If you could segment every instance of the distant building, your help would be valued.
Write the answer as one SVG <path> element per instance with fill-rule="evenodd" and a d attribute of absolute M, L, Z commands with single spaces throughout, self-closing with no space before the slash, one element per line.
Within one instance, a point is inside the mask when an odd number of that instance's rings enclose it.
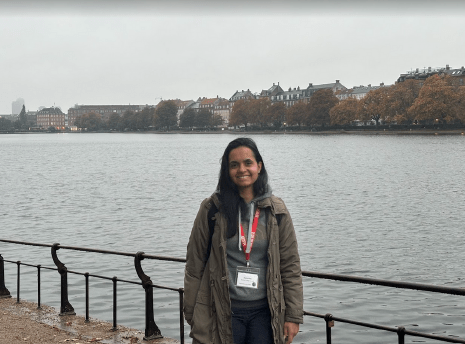
<path fill-rule="evenodd" d="M 22 109 L 22 108 L 25 104 L 25 102 L 23 98 L 18 98 L 17 100 L 12 102 L 12 114 L 17 115 L 19 115 Z"/>
<path fill-rule="evenodd" d="M 310 98 L 316 91 L 324 89 L 330 89 L 335 93 L 342 90 L 346 89 L 346 87 L 340 83 L 340 80 L 337 80 L 333 83 L 314 85 L 311 82 L 309 85 L 306 89 L 305 92 L 305 96 L 306 98 Z"/>
<path fill-rule="evenodd" d="M 349 98 L 361 99 L 365 97 L 366 96 L 368 92 L 378 89 L 382 87 L 388 87 L 390 86 L 386 86 L 382 83 L 381 82 L 379 86 L 373 86 L 370 84 L 367 86 L 355 86 L 352 88 L 339 91 L 336 93 L 336 97 L 340 100 L 343 100 Z"/>
<path fill-rule="evenodd" d="M 267 92 L 262 91 L 260 95 L 262 98 L 266 94 L 268 94 L 268 98 L 273 102 L 284 102 L 287 108 L 291 106 L 299 101 L 303 101 L 306 97 L 305 96 L 305 89 L 301 90 L 300 87 L 294 88 L 289 87 L 288 91 L 285 91 L 280 87 L 278 82 L 278 86 L 273 85 Z"/>
<path fill-rule="evenodd" d="M 465 78 L 465 67 L 463 66 L 459 69 L 450 69 L 449 65 L 446 65 L 446 68 L 443 70 L 442 71 L 443 74 L 445 74 L 449 75 L 458 80 L 460 86 L 464 86 L 465 84 L 464 80 Z"/>
<path fill-rule="evenodd" d="M 206 109 L 210 111 L 214 115 L 220 115 L 224 121 L 222 126 L 226 126 L 229 122 L 229 118 L 231 107 L 231 103 L 226 99 L 218 96 L 215 98 L 198 98 L 199 106 L 199 110 Z"/>
<path fill-rule="evenodd" d="M 236 91 L 233 95 L 229 100 L 229 101 L 233 103 L 238 100 L 243 99 L 254 99 L 255 97 L 255 95 L 248 89 L 247 91 L 241 90 L 243 91 Z"/>
<path fill-rule="evenodd" d="M 220 99 L 214 106 L 214 114 L 219 115 L 223 118 L 223 123 L 222 127 L 227 127 L 229 123 L 229 119 L 232 107 L 231 108 L 231 103 L 226 99 L 222 98 L 218 98 Z"/>
<path fill-rule="evenodd" d="M 259 96 L 259 98 L 269 98 L 270 100 L 279 94 L 283 93 L 284 91 L 279 85 L 279 81 L 277 85 L 274 82 L 273 84 L 270 88 L 266 90 L 262 90 Z"/>
<path fill-rule="evenodd" d="M 37 125 L 37 111 L 27 111 L 26 114 L 27 118 L 27 122 L 33 127 L 36 127 Z"/>
<path fill-rule="evenodd" d="M 176 99 L 172 101 L 174 101 L 178 109 L 177 114 L 177 123 L 179 124 L 181 114 L 183 113 L 185 109 L 189 108 L 191 105 L 195 103 L 193 100 L 184 100 Z"/>
<path fill-rule="evenodd" d="M 65 130 L 65 115 L 59 108 L 53 107 L 48 108 L 44 108 L 37 113 L 37 127 L 46 129 L 50 127 L 53 127 L 58 130 Z"/>
<path fill-rule="evenodd" d="M 465 77 L 465 69 L 463 65 L 460 69 L 451 69 L 449 65 L 446 65 L 446 67 L 433 68 L 431 67 L 421 69 L 419 68 L 403 74 L 401 74 L 397 80 L 397 82 L 402 82 L 410 79 L 417 80 L 420 82 L 421 86 L 425 80 L 429 77 L 436 74 L 441 75 L 449 75 L 458 80 L 459 85 L 463 86 Z"/>
<path fill-rule="evenodd" d="M 287 107 L 289 107 L 300 101 L 308 102 L 310 98 L 316 91 L 324 89 L 330 89 L 335 94 L 338 92 L 348 89 L 343 85 L 341 84 L 339 80 L 335 80 L 337 81 L 333 83 L 314 85 L 310 82 L 307 88 L 289 88 L 286 92 L 279 86 L 279 82 L 276 86 L 275 84 L 267 90 L 263 90 L 258 97 L 265 97 L 269 98 L 271 102 L 284 102 Z"/>
<path fill-rule="evenodd" d="M 13 122 L 17 120 L 18 119 L 18 115 L 4 114 L 2 115 L 0 115 L 0 118 L 3 118 Z"/>
<path fill-rule="evenodd" d="M 74 123 L 77 117 L 89 113 L 95 113 L 100 114 L 102 121 L 106 122 L 110 118 L 111 114 L 115 113 L 121 116 L 123 114 L 127 111 L 139 112 L 144 108 L 150 105 L 76 105 L 68 110 L 67 126 L 74 126 Z"/>

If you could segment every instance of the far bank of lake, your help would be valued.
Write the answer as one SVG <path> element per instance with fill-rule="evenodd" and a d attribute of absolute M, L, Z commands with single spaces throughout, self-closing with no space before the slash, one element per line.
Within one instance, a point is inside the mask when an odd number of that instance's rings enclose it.
<path fill-rule="evenodd" d="M 339 135 L 343 134 L 352 135 L 465 135 L 465 128 L 450 129 L 436 128 L 414 129 L 409 129 L 401 130 L 388 128 L 382 129 L 373 128 L 347 129 L 339 129 L 327 130 L 320 128 L 317 130 L 297 130 L 293 129 L 285 130 L 177 130 L 155 131 L 127 131 L 123 132 L 117 131 L 98 131 L 94 132 L 86 131 L 36 131 L 0 132 L 0 134 L 52 134 L 67 133 L 72 134 L 93 133 L 100 134 L 104 133 L 121 134 L 185 134 L 189 135 L 196 134 L 211 134 L 250 135 L 287 135 L 291 134 L 298 135 Z"/>

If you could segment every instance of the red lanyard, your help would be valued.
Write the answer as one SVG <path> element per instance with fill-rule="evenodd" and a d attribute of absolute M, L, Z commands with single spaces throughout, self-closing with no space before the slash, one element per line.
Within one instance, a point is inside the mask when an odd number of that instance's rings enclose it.
<path fill-rule="evenodd" d="M 250 247 L 247 247 L 247 243 L 245 237 L 243 228 L 242 224 L 240 224 L 241 234 L 241 242 L 243 250 L 245 253 L 245 257 L 247 262 L 247 266 L 248 266 L 250 257 L 250 253 L 252 248 L 255 236 L 256 230 L 258 225 L 258 221 L 260 213 L 260 209 L 258 207 L 257 209 L 253 220 L 251 232 L 249 233 L 250 237 L 249 239 L 250 243 Z"/>

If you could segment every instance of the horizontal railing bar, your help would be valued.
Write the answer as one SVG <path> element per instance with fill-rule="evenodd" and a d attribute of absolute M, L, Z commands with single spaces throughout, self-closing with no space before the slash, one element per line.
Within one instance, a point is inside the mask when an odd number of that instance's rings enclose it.
<path fill-rule="evenodd" d="M 164 289 L 172 291 L 176 291 L 178 292 L 184 289 L 182 288 L 175 288 L 164 286 L 159 285 L 155 285 L 153 284 L 152 286 L 153 288 Z"/>
<path fill-rule="evenodd" d="M 397 328 L 393 328 L 381 325 L 380 325 L 369 323 L 362 322 L 348 319 L 336 317 L 332 316 L 332 320 L 346 323 L 359 326 L 366 327 L 374 329 L 383 330 L 393 332 L 397 332 L 398 330 Z"/>
<path fill-rule="evenodd" d="M 144 258 L 160 260 L 166 261 L 170 261 L 177 262 L 186 263 L 186 259 L 185 258 L 169 257 L 160 256 L 145 254 L 143 254 L 142 257 Z"/>
<path fill-rule="evenodd" d="M 447 342 L 456 343 L 465 343 L 465 340 L 460 338 L 447 337 L 443 336 L 427 334 L 428 333 L 422 333 L 414 331 L 405 330 L 405 335 L 409 335 L 417 337 L 427 338 L 432 339 L 439 340 Z"/>
<path fill-rule="evenodd" d="M 20 265 L 21 265 L 33 267 L 37 267 L 36 268 L 39 266 L 35 265 L 26 263 L 20 262 L 19 261 Z M 16 264 L 19 262 L 17 261 L 12 261 L 4 259 L 4 262 L 7 262 Z"/>
<path fill-rule="evenodd" d="M 142 283 L 140 282 L 138 282 L 127 280 L 111 277 L 104 276 L 93 274 L 88 273 L 87 275 L 90 277 L 94 277 L 107 280 L 111 280 L 111 281 L 115 280 L 119 282 L 123 282 L 133 284 L 142 285 Z M 87 274 L 85 273 L 79 272 L 70 270 L 68 270 L 68 273 L 85 276 Z"/>
<path fill-rule="evenodd" d="M 331 315 L 331 320 L 338 321 L 351 324 L 358 325 L 363 327 L 367 327 L 376 329 L 389 331 L 393 332 L 397 332 L 397 329 L 385 326 L 368 323 L 360 322 L 348 319 L 343 318 L 339 318 Z M 313 313 L 312 313 L 304 311 L 304 315 L 312 316 L 322 318 L 324 319 L 327 316 L 323 314 Z"/>
<path fill-rule="evenodd" d="M 362 283 L 367 284 L 384 286 L 400 288 L 405 289 L 422 290 L 423 291 L 436 292 L 455 295 L 465 295 L 465 288 L 457 288 L 423 284 L 417 283 L 407 282 L 393 281 L 369 278 L 362 277 L 333 274 L 309 271 L 302 271 L 302 275 L 307 277 L 311 277 L 334 280 L 354 282 Z"/>
<path fill-rule="evenodd" d="M 80 251 L 108 254 L 119 255 L 124 256 L 135 257 L 137 253 L 131 253 L 118 251 L 97 249 L 81 247 L 71 246 L 57 245 L 57 248 L 62 249 L 66 249 Z M 160 256 L 156 255 L 142 254 L 143 258 L 160 260 L 167 261 L 181 262 L 185 263 L 187 259 L 183 258 L 173 257 Z M 26 242 L 10 240 L 0 239 L 0 242 L 28 245 L 32 246 L 49 247 L 53 247 L 53 245 Z"/>
<path fill-rule="evenodd" d="M 304 315 L 316 317 L 323 318 L 324 320 L 325 316 L 326 315 L 322 314 L 316 313 L 304 311 Z"/>
<path fill-rule="evenodd" d="M 51 247 L 54 245 L 46 244 L 34 243 L 19 241 L 12 240 L 0 239 L 1 242 L 12 243 L 16 244 L 20 244 L 32 246 L 47 247 Z"/>
<path fill-rule="evenodd" d="M 398 333 L 398 328 L 394 328 L 375 324 L 368 323 L 337 317 L 331 315 L 331 320 L 340 322 L 374 329 Z M 457 343 L 465 343 L 465 340 L 460 338 L 445 337 L 443 336 L 435 335 L 404 329 L 403 332 L 405 335 L 409 335 L 419 337 L 439 340 L 448 342 Z M 316 317 L 325 319 L 326 315 L 322 314 L 308 312 L 304 311 L 304 315 Z"/>
<path fill-rule="evenodd" d="M 184 289 L 182 288 L 176 288 L 153 284 L 155 285 L 152 285 L 153 288 L 169 290 L 178 292 Z M 103 276 L 94 274 L 86 273 L 90 277 L 94 277 L 107 280 L 112 280 L 115 278 L 111 277 Z M 122 282 L 139 285 L 143 285 L 143 283 L 142 282 L 138 282 L 122 279 L 117 278 L 116 280 L 120 282 Z M 86 274 L 81 272 L 69 270 L 66 272 L 74 274 L 85 276 Z M 33 267 L 38 267 L 38 265 L 29 264 L 20 262 L 20 265 L 23 265 Z M 59 269 L 43 266 L 41 266 L 41 269 L 46 269 L 53 270 L 57 271 Z M 3 259 L 5 263 L 6 262 L 17 264 L 18 262 L 16 261 L 12 261 Z"/>
<path fill-rule="evenodd" d="M 99 253 L 110 254 L 124 256 L 135 257 L 135 253 L 129 253 L 125 252 L 108 250 L 96 249 L 80 247 L 70 246 L 57 245 L 57 248 L 62 249 L 66 249 L 71 250 L 88 252 Z"/>

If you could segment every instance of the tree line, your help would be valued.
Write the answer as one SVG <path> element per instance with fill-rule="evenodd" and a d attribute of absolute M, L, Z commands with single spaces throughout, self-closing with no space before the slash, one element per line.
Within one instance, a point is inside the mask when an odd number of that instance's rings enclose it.
<path fill-rule="evenodd" d="M 128 110 L 121 115 L 117 113 L 113 113 L 109 116 L 108 121 L 103 121 L 99 113 L 93 112 L 86 113 L 77 117 L 74 122 L 74 125 L 81 129 L 84 129 L 88 131 L 108 130 L 129 131 L 171 128 L 177 124 L 177 105 L 172 101 L 165 101 L 160 103 L 157 108 L 147 107 L 137 112 Z"/>
<path fill-rule="evenodd" d="M 28 119 L 25 107 L 25 105 L 23 105 L 17 120 L 12 122 L 11 120 L 4 118 L 0 118 L 0 131 L 24 130 L 28 130 L 29 128 L 30 127 L 34 125 L 34 123 Z"/>
<path fill-rule="evenodd" d="M 289 107 L 282 102 L 272 103 L 268 98 L 250 99 L 242 99 L 235 102 L 229 118 L 229 126 L 244 126 L 246 130 L 250 127 L 263 129 L 288 127 L 309 128 L 331 126 L 350 126 L 357 122 L 369 122 L 391 124 L 465 124 L 465 86 L 460 85 L 458 80 L 449 76 L 433 75 L 424 81 L 422 86 L 418 80 L 409 79 L 391 86 L 382 87 L 371 91 L 362 99 L 348 98 L 340 101 L 329 88 L 315 92 L 308 102 L 300 101 Z M 102 121 L 100 114 L 92 112 L 78 116 L 74 123 L 77 127 L 91 131 L 106 129 L 123 131 L 148 130 L 170 130 L 178 127 L 186 129 L 199 128 L 212 128 L 223 124 L 222 117 L 205 108 L 199 109 L 187 108 L 180 116 L 178 125 L 177 113 L 178 109 L 174 101 L 169 100 L 159 103 L 156 108 L 148 107 L 138 112 L 127 111 L 122 115 L 115 113 L 111 114 L 108 121 Z M 13 122 L 0 117 L 0 130 L 26 129 L 32 125 L 28 122 L 24 105 L 17 121 Z"/>
<path fill-rule="evenodd" d="M 223 124 L 225 120 L 218 114 L 214 114 L 208 108 L 203 108 L 197 111 L 192 108 L 188 108 L 180 115 L 179 124 L 177 116 L 178 110 L 176 103 L 170 100 L 160 102 L 156 107 L 147 107 L 142 110 L 137 112 L 131 111 L 126 111 L 121 115 L 117 113 L 112 113 L 107 121 L 104 121 L 99 113 L 95 112 L 86 113 L 76 117 L 73 123 L 69 124 L 88 131 L 110 130 L 125 131 L 150 130 L 168 130 L 176 128 L 192 129 L 193 128 L 212 128 Z M 23 130 L 27 130 L 31 127 L 33 127 L 33 123 L 28 122 L 24 106 L 20 114 L 18 120 L 12 123 L 9 119 L 0 118 L 0 131 Z M 52 127 L 47 130 L 55 130 Z"/>
<path fill-rule="evenodd" d="M 179 127 L 187 129 L 198 128 L 211 128 L 223 124 L 223 120 L 221 116 L 214 114 L 209 109 L 200 109 L 198 112 L 191 108 L 186 109 L 180 116 L 180 120 L 178 125 L 177 113 L 178 109 L 176 103 L 171 100 L 163 101 L 155 108 L 149 106 L 138 112 L 127 111 L 121 116 L 116 113 L 111 114 L 107 122 L 101 121 L 101 116 L 97 113 L 91 112 L 77 117 L 74 124 L 76 127 L 90 131 L 95 131 L 105 129 L 124 131 L 149 130 L 168 130 Z"/>
<path fill-rule="evenodd" d="M 243 99 L 235 102 L 230 117 L 230 126 L 240 126 L 269 127 L 280 128 L 284 126 L 311 127 L 338 126 L 348 126 L 358 122 L 368 122 L 392 124 L 465 124 L 465 87 L 460 85 L 458 80 L 448 76 L 434 75 L 425 80 L 422 86 L 418 80 L 407 80 L 391 86 L 382 87 L 371 91 L 362 99 L 350 98 L 339 100 L 330 89 L 317 90 L 307 102 L 300 101 L 287 108 L 283 102 L 271 103 L 268 98 L 254 99 Z"/>

